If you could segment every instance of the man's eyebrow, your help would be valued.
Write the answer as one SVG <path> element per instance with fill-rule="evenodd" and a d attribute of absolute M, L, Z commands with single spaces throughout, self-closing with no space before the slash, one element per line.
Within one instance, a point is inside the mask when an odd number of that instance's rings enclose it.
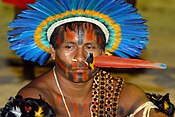
<path fill-rule="evenodd" d="M 66 40 L 64 43 L 74 43 L 76 42 Z"/>
<path fill-rule="evenodd" d="M 95 43 L 93 42 L 89 42 L 84 45 L 95 45 Z"/>

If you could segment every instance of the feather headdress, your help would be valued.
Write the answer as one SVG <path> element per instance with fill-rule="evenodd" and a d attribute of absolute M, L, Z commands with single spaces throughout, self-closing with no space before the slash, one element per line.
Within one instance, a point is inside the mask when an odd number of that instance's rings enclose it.
<path fill-rule="evenodd" d="M 33 4 L 27 5 L 32 9 L 25 10 L 17 16 L 19 17 L 9 24 L 9 27 L 14 28 L 14 29 L 8 32 L 8 40 L 11 44 L 10 48 L 16 51 L 16 55 L 17 54 L 22 57 L 26 60 L 29 60 L 37 62 L 42 66 L 50 56 L 49 49 L 49 44 L 50 38 L 55 28 L 61 25 L 69 22 L 78 21 L 84 21 L 88 22 L 93 23 L 99 26 L 105 35 L 106 39 L 106 54 L 119 56 L 123 58 L 134 57 L 139 56 L 146 47 L 145 46 L 148 42 L 147 36 L 148 36 L 147 26 L 143 24 L 146 22 L 139 13 L 136 13 L 137 9 L 132 7 L 132 5 L 125 2 L 125 0 L 58 0 L 60 1 L 52 0 L 39 0 Z"/>

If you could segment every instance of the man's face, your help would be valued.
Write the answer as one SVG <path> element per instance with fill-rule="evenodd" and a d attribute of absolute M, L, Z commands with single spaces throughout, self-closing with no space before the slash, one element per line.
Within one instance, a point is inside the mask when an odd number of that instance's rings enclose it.
<path fill-rule="evenodd" d="M 84 27 L 75 31 L 73 31 L 68 28 L 66 28 L 66 31 L 62 31 L 59 35 L 57 41 L 58 48 L 55 51 L 55 60 L 60 72 L 61 72 L 63 76 L 74 82 L 80 83 L 85 82 L 91 79 L 98 69 L 96 68 L 93 70 L 88 68 L 88 66 L 85 62 L 85 60 L 87 57 L 88 53 L 93 53 L 93 56 L 97 56 L 102 54 L 103 50 L 102 49 L 102 45 L 103 41 L 102 40 L 102 36 L 96 34 L 94 29 L 93 29 L 91 25 L 90 24 L 89 28 L 85 27 L 87 28 Z"/>

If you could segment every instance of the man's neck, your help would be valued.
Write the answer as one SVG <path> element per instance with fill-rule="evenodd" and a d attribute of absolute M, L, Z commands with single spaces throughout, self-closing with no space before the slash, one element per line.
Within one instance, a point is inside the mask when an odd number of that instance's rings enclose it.
<path fill-rule="evenodd" d="M 65 97 L 70 100 L 74 102 L 84 102 L 89 100 L 90 98 L 91 100 L 91 91 L 92 87 L 93 79 L 90 80 L 86 82 L 82 83 L 75 83 L 69 80 L 63 76 L 57 68 L 55 68 L 55 72 L 58 80 L 58 82 L 60 86 L 60 88 L 64 96 Z M 58 90 L 58 86 L 56 89 Z"/>

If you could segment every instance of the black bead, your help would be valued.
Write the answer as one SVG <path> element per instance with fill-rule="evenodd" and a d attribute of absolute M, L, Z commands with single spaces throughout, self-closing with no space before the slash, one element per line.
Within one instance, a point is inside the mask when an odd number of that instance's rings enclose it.
<path fill-rule="evenodd" d="M 104 85 L 106 83 L 102 82 L 101 81 L 101 85 Z"/>
<path fill-rule="evenodd" d="M 117 101 L 117 98 L 114 98 L 114 101 Z"/>
<path fill-rule="evenodd" d="M 110 91 L 112 89 L 110 85 L 108 88 Z"/>
<path fill-rule="evenodd" d="M 100 103 L 103 104 L 105 102 L 102 100 L 100 100 Z"/>
<path fill-rule="evenodd" d="M 122 83 L 122 81 L 120 81 L 119 84 L 120 86 Z"/>
<path fill-rule="evenodd" d="M 107 108 L 107 111 L 110 111 L 110 108 Z"/>
<path fill-rule="evenodd" d="M 103 111 L 101 110 L 98 112 L 101 114 L 103 114 Z"/>
<path fill-rule="evenodd" d="M 98 86 L 96 83 L 94 87 L 97 88 Z"/>
<path fill-rule="evenodd" d="M 101 91 L 101 94 L 104 94 L 104 91 Z"/>
<path fill-rule="evenodd" d="M 103 107 L 103 105 L 98 106 L 102 109 Z"/>
<path fill-rule="evenodd" d="M 113 106 L 116 106 L 117 104 L 118 103 L 113 103 Z"/>
<path fill-rule="evenodd" d="M 113 111 L 116 111 L 118 109 L 114 108 L 113 107 Z"/>
<path fill-rule="evenodd" d="M 94 101 L 97 101 L 97 98 L 94 98 Z"/>
<path fill-rule="evenodd" d="M 96 108 L 95 104 L 94 106 L 93 104 L 93 108 Z"/>
<path fill-rule="evenodd" d="M 116 89 L 116 92 L 119 92 L 119 89 Z"/>

